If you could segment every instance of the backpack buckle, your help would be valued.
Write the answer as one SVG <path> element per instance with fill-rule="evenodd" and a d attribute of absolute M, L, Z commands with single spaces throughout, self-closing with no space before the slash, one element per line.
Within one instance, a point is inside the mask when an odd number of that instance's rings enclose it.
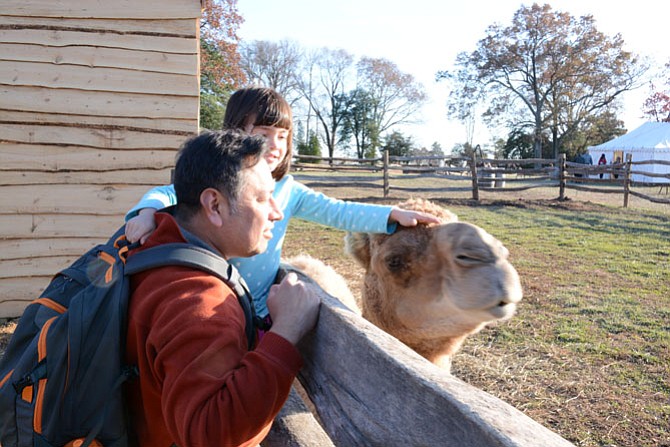
<path fill-rule="evenodd" d="M 12 383 L 13 386 L 17 394 L 22 394 L 22 393 L 25 388 L 34 384 L 34 382 L 30 374 Z"/>

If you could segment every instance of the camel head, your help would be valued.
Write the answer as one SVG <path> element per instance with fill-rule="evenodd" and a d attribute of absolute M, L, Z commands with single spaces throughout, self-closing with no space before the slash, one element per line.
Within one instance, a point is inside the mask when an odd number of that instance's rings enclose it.
<path fill-rule="evenodd" d="M 486 324 L 512 317 L 522 296 L 518 273 L 508 260 L 508 252 L 501 242 L 482 229 L 474 225 L 458 221 L 456 216 L 431 202 L 423 200 L 412 200 L 399 205 L 404 208 L 431 212 L 441 218 L 443 223 L 429 226 L 423 225 L 412 228 L 401 227 L 393 234 L 350 233 L 345 238 L 346 249 L 365 269 L 364 281 L 360 305 L 363 317 L 396 337 L 425 357 L 435 363 L 448 367 L 451 357 L 459 348 L 466 337 L 481 330 Z"/>

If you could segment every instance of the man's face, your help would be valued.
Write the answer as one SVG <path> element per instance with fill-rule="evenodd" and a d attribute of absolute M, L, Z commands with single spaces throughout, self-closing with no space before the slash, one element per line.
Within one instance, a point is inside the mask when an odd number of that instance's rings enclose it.
<path fill-rule="evenodd" d="M 275 185 L 268 163 L 262 160 L 253 167 L 244 169 L 242 173 L 242 191 L 237 202 L 236 211 L 230 210 L 228 215 L 224 220 L 227 234 L 233 234 L 235 240 L 226 241 L 227 251 L 226 255 L 233 257 L 247 257 L 264 252 L 271 237 L 274 221 L 282 219 L 283 215 L 272 196 Z"/>

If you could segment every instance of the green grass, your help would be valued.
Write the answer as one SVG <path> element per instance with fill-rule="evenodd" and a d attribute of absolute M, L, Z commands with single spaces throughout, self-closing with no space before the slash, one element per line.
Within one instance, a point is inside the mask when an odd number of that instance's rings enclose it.
<path fill-rule="evenodd" d="M 630 209 L 575 202 L 492 203 L 487 206 L 465 206 L 444 201 L 443 205 L 459 215 L 460 220 L 477 224 L 501 240 L 510 251 L 511 260 L 519 272 L 524 289 L 524 297 L 517 314 L 512 320 L 487 329 L 469 339 L 454 360 L 453 374 L 507 401 L 579 446 L 670 446 L 670 213 Z M 308 223 L 293 221 L 287 238 L 285 255 L 306 252 L 329 262 L 355 286 L 362 272 L 342 253 L 342 232 Z"/>

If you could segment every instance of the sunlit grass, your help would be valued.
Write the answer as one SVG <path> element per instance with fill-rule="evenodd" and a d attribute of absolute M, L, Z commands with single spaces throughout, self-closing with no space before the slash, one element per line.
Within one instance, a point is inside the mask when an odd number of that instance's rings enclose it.
<path fill-rule="evenodd" d="M 510 258 L 520 274 L 525 295 L 514 318 L 471 337 L 455 359 L 453 372 L 464 380 L 502 398 L 580 446 L 628 445 L 633 437 L 637 446 L 670 445 L 670 270 L 670 215 L 648 211 L 640 212 L 609 206 L 576 207 L 515 205 L 468 206 L 445 203 L 461 220 L 477 224 L 502 241 L 510 251 Z M 342 252 L 342 232 L 303 222 L 293 222 L 287 240 L 286 253 L 303 251 L 329 261 L 350 280 L 360 277 L 360 270 Z"/>

